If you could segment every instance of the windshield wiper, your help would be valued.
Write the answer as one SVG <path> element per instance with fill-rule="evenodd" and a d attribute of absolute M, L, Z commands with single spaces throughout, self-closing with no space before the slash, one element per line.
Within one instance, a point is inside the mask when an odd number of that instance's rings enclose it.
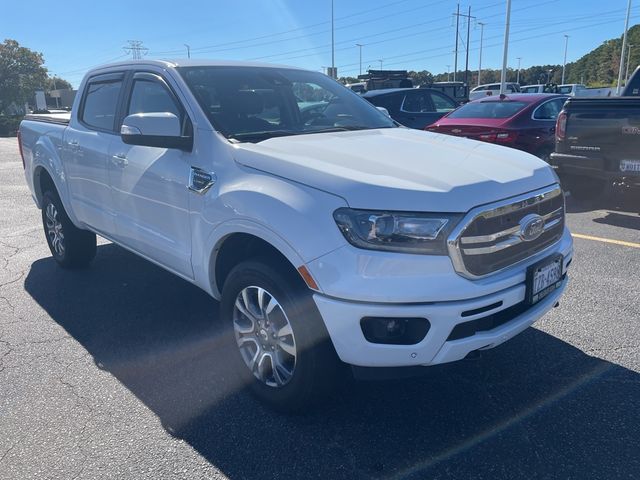
<path fill-rule="evenodd" d="M 268 131 L 246 132 L 242 132 L 233 134 L 228 137 L 231 140 L 235 140 L 241 142 L 259 142 L 271 138 L 276 137 L 291 136 L 300 134 L 302 132 L 287 130 L 266 130 Z"/>

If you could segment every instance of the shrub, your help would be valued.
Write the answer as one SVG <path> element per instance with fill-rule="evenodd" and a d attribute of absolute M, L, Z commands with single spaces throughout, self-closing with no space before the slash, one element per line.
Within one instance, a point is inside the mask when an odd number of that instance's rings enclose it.
<path fill-rule="evenodd" d="M 23 117 L 21 116 L 10 116 L 0 115 L 0 136 L 16 136 L 19 125 Z"/>

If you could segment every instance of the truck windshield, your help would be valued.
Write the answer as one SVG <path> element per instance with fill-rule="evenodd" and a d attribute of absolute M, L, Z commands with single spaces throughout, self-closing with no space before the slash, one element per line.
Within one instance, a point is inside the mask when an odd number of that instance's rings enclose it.
<path fill-rule="evenodd" d="M 469 103 L 461 107 L 449 114 L 448 118 L 477 118 L 492 119 L 510 118 L 529 104 L 523 102 L 507 101 L 484 101 L 482 102 L 475 102 Z"/>
<path fill-rule="evenodd" d="M 215 129 L 231 140 L 256 142 L 277 136 L 297 135 L 333 131 L 359 130 L 396 127 L 395 122 L 356 94 L 321 73 L 284 68 L 221 66 L 179 67 L 179 71 Z"/>

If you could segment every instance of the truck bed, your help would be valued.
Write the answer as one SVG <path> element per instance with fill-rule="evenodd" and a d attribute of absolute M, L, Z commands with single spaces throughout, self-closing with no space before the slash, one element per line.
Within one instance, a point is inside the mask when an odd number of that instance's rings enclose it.
<path fill-rule="evenodd" d="M 29 114 L 24 117 L 25 120 L 35 121 L 47 123 L 52 123 L 64 125 L 68 125 L 70 121 L 71 116 L 71 112 L 64 113 L 59 113 L 37 114 Z"/>

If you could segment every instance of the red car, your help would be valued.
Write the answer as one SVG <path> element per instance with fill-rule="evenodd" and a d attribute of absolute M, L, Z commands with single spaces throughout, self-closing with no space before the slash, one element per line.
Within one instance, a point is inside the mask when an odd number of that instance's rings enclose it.
<path fill-rule="evenodd" d="M 565 95 L 549 94 L 510 94 L 502 96 L 496 95 L 470 102 L 451 112 L 424 129 L 433 132 L 448 134 L 513 147 L 535 155 L 547 161 L 555 146 L 555 131 L 556 119 L 565 102 L 569 97 Z"/>

